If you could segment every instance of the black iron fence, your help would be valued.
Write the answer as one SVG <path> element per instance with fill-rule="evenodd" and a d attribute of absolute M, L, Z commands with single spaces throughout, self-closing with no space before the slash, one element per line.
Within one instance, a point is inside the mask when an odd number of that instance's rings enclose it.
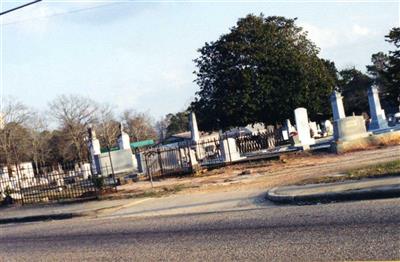
<path fill-rule="evenodd" d="M 203 140 L 201 141 L 193 144 L 192 147 L 195 151 L 195 154 L 197 162 L 201 165 L 205 166 L 218 164 L 224 162 L 224 158 L 223 153 L 222 146 L 221 142 L 223 138 L 221 137 L 222 138 L 214 139 Z"/>
<path fill-rule="evenodd" d="M 111 168 L 106 167 L 102 173 L 111 175 L 93 175 L 90 164 L 76 164 L 76 165 L 44 167 L 33 168 L 32 166 L 19 166 L 5 167 L 0 170 L 0 199 L 12 199 L 12 201 L 19 202 L 23 204 L 36 203 L 45 203 L 57 201 L 61 201 L 75 199 L 84 199 L 97 197 L 100 194 L 116 190 L 116 180 L 109 170 L 105 170 Z"/>
<path fill-rule="evenodd" d="M 285 140 L 281 128 L 275 128 L 271 126 L 266 130 L 259 133 L 235 135 L 231 136 L 223 135 L 207 139 L 203 139 L 197 143 L 191 142 L 186 142 L 178 143 L 173 146 L 165 146 L 147 149 L 141 152 L 144 157 L 145 174 L 151 177 L 169 174 L 188 173 L 193 171 L 193 166 L 196 165 L 205 167 L 218 165 L 245 159 L 247 153 L 256 153 L 265 149 L 272 149 L 282 145 L 286 145 L 290 144 L 289 140 Z M 265 152 L 260 153 L 265 154 Z"/>
<path fill-rule="evenodd" d="M 182 146 L 152 148 L 143 152 L 147 175 L 157 176 L 162 175 L 173 174 L 186 173 L 191 172 L 191 160 L 190 149 L 189 145 Z"/>
<path fill-rule="evenodd" d="M 242 135 L 235 137 L 236 143 L 240 153 L 243 154 L 262 150 L 267 149 L 272 149 L 278 146 L 290 143 L 289 140 L 285 140 L 283 136 L 281 128 L 271 128 L 265 131 L 256 133 L 254 134 L 250 134 Z"/>

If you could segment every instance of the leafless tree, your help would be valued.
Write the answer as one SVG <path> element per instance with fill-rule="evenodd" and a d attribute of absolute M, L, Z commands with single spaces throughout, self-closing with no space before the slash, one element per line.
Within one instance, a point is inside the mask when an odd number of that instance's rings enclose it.
<path fill-rule="evenodd" d="M 114 110 L 114 106 L 107 104 L 99 106 L 98 115 L 97 119 L 98 119 L 96 127 L 96 132 L 100 141 L 101 145 L 105 145 L 106 146 L 111 147 L 115 145 L 120 131 L 119 126 L 120 122 L 116 121 Z"/>
<path fill-rule="evenodd" d="M 13 98 L 7 98 L 3 107 L 3 112 L 1 112 L 0 144 L 0 157 L 1 163 L 10 169 L 10 165 L 17 164 L 21 161 L 26 160 L 29 156 L 29 144 L 30 135 L 26 126 L 27 121 L 30 116 L 30 111 L 27 106 Z"/>
<path fill-rule="evenodd" d="M 168 116 L 160 118 L 160 120 L 156 122 L 155 127 L 156 131 L 158 135 L 159 140 L 162 142 L 166 139 L 167 135 L 168 127 L 170 123 L 170 118 Z"/>
<path fill-rule="evenodd" d="M 98 108 L 98 104 L 89 98 L 77 95 L 61 95 L 49 104 L 50 113 L 59 124 L 60 128 L 65 132 L 67 144 L 66 145 L 71 152 L 75 152 L 77 158 L 72 160 L 77 160 L 80 162 L 87 160 L 87 148 L 85 139 L 87 136 L 87 128 L 91 125 L 96 123 Z"/>
<path fill-rule="evenodd" d="M 126 130 L 130 136 L 132 141 L 135 142 L 150 139 L 157 139 L 157 133 L 154 127 L 152 118 L 150 116 L 147 112 L 137 112 L 131 109 L 123 112 L 121 119 L 125 124 Z"/>
<path fill-rule="evenodd" d="M 44 115 L 37 112 L 33 112 L 31 117 L 29 119 L 28 124 L 31 141 L 30 139 L 32 160 L 35 164 L 36 172 L 39 173 L 39 166 L 45 166 L 51 158 L 51 145 L 50 147 L 51 132 L 49 131 L 47 118 Z"/>

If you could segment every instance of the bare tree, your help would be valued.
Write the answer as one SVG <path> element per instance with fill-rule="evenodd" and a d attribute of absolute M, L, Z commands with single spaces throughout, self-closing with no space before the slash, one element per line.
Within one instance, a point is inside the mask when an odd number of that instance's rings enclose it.
<path fill-rule="evenodd" d="M 100 105 L 98 112 L 98 122 L 96 126 L 97 135 L 100 140 L 100 143 L 106 145 L 107 147 L 111 147 L 115 145 L 117 141 L 117 138 L 119 134 L 119 122 L 115 118 L 115 114 L 113 108 L 114 108 L 111 104 Z"/>
<path fill-rule="evenodd" d="M 44 166 L 48 163 L 51 158 L 50 153 L 51 155 L 51 145 L 50 147 L 51 132 L 48 131 L 48 123 L 47 119 L 44 115 L 37 112 L 33 112 L 31 117 L 30 117 L 28 122 L 29 130 L 31 138 L 30 142 L 32 159 L 35 165 L 36 171 L 39 174 L 39 167 Z"/>
<path fill-rule="evenodd" d="M 131 109 L 123 112 L 121 118 L 125 124 L 127 129 L 127 132 L 130 136 L 132 141 L 136 142 L 148 139 L 157 139 L 157 133 L 153 125 L 153 121 L 147 112 L 137 112 Z"/>
<path fill-rule="evenodd" d="M 30 110 L 23 103 L 11 98 L 7 98 L 1 115 L 2 125 L 0 131 L 0 161 L 10 169 L 10 165 L 17 164 L 21 161 L 27 160 L 29 157 L 29 144 L 30 135 L 26 127 L 26 123 L 30 116 Z"/>
<path fill-rule="evenodd" d="M 65 138 L 68 143 L 66 143 L 66 147 L 72 152 L 76 153 L 76 159 L 68 159 L 71 160 L 77 160 L 80 162 L 87 160 L 87 148 L 85 139 L 87 135 L 87 128 L 91 125 L 96 123 L 96 118 L 98 110 L 98 104 L 89 98 L 77 95 L 61 95 L 49 104 L 50 113 L 58 122 L 66 137 Z"/>
<path fill-rule="evenodd" d="M 167 137 L 167 135 L 168 127 L 170 123 L 170 118 L 168 114 L 166 117 L 164 117 L 160 118 L 160 120 L 156 122 L 155 127 L 158 135 L 159 141 L 163 142 Z"/>

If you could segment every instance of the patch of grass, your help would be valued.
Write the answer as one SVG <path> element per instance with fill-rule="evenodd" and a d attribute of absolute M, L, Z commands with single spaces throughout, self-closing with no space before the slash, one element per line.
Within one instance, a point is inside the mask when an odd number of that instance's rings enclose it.
<path fill-rule="evenodd" d="M 365 178 L 385 177 L 390 176 L 400 176 L 400 160 L 392 161 L 380 164 L 372 165 L 357 169 L 353 169 L 346 172 L 345 173 L 332 176 L 324 176 L 312 178 L 305 179 L 300 181 L 295 184 L 297 185 L 316 184 L 323 183 L 327 183 L 340 182 L 348 180 L 357 180 Z"/>
<path fill-rule="evenodd" d="M 358 179 L 366 177 L 374 177 L 387 176 L 400 175 L 400 160 L 396 160 L 394 161 L 388 162 L 380 164 L 364 167 L 366 168 L 357 169 L 348 171 L 347 173 L 350 178 Z"/>

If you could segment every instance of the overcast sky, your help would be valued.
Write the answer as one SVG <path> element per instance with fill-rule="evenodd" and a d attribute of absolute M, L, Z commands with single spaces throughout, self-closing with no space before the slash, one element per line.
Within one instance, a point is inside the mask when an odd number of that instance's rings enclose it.
<path fill-rule="evenodd" d="M 193 82 L 195 69 L 193 61 L 198 55 L 197 50 L 207 42 L 215 40 L 236 23 L 237 19 L 249 13 L 284 16 L 290 18 L 297 17 L 299 25 L 309 32 L 309 36 L 321 49 L 320 56 L 334 61 L 339 69 L 353 66 L 364 71 L 373 53 L 394 48 L 383 40 L 392 27 L 399 26 L 399 1 L 347 1 L 319 3 L 315 1 L 266 2 L 256 1 L 225 2 L 199 1 L 190 2 L 168 1 L 137 2 L 133 1 L 118 2 L 112 1 L 45 1 L 3 16 L 2 15 L 3 48 L 1 57 L 3 78 L 2 83 L 5 95 L 15 97 L 26 104 L 39 109 L 44 109 L 50 101 L 58 95 L 71 93 L 86 95 L 97 101 L 115 104 L 119 111 L 128 108 L 134 108 L 140 111 L 149 111 L 155 119 L 170 112 L 174 113 L 185 108 L 189 104 L 198 88 Z M 3 11 L 29 1 L 3 1 Z"/>

